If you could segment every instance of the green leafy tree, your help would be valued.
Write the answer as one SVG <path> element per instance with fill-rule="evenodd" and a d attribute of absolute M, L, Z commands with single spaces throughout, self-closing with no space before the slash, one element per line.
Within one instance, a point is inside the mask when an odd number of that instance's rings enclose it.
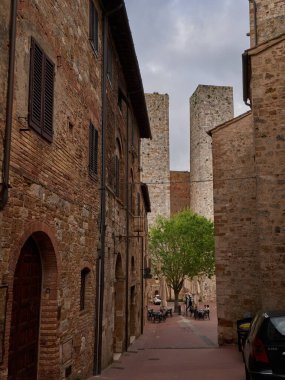
<path fill-rule="evenodd" d="M 183 285 L 185 277 L 191 279 L 195 276 L 207 275 L 210 278 L 214 273 L 215 266 L 214 251 L 214 238 L 213 223 L 209 220 L 202 216 L 197 215 L 189 210 L 185 210 L 176 214 L 170 218 L 158 217 L 155 224 L 150 230 L 150 249 L 152 264 L 155 273 L 159 276 L 164 276 L 168 285 L 173 289 L 175 298 L 175 311 L 178 307 L 178 297 Z"/>

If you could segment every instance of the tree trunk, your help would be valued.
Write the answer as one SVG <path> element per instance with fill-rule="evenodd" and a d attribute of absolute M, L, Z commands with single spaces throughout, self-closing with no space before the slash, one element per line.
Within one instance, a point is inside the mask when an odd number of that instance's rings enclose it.
<path fill-rule="evenodd" d="M 173 289 L 174 291 L 174 312 L 178 313 L 179 311 L 179 304 L 178 300 L 179 294 L 179 290 L 175 289 Z"/>

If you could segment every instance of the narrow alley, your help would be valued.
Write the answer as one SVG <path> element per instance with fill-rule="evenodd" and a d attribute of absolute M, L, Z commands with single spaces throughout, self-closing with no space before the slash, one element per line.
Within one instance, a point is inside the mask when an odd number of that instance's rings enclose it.
<path fill-rule="evenodd" d="M 181 315 L 173 314 L 173 317 L 168 317 L 165 322 L 155 322 L 148 321 L 145 326 L 144 334 L 139 337 L 121 357 L 110 366 L 104 370 L 99 378 L 104 379 L 130 380 L 134 379 L 139 380 L 158 380 L 162 379 L 167 380 L 193 379 L 198 380 L 242 380 L 245 378 L 243 366 L 242 357 L 236 346 L 231 346 L 219 347 L 217 343 L 217 320 L 215 307 L 211 305 L 211 320 L 194 320 L 194 318 L 185 315 L 184 309 Z M 96 380 L 94 377 L 89 380 Z"/>

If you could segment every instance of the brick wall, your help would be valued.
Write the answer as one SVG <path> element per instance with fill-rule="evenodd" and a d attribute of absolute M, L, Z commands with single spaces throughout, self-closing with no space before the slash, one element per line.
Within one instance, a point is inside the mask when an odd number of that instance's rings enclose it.
<path fill-rule="evenodd" d="M 99 142 L 98 163 L 98 175 L 91 178 L 89 174 L 89 126 L 90 120 L 98 130 L 99 138 L 101 143 L 102 87 L 102 23 L 101 2 L 95 1 L 99 16 L 99 53 L 94 52 L 89 40 L 89 1 L 81 5 L 62 0 L 55 3 L 43 0 L 39 3 L 35 1 L 18 2 L 14 105 L 11 152 L 9 202 L 0 213 L 0 250 L 1 254 L 0 284 L 8 284 L 8 295 L 4 361 L 0 365 L 0 380 L 7 380 L 10 325 L 12 308 L 14 272 L 23 244 L 32 235 L 38 245 L 42 258 L 44 284 L 43 288 L 40 332 L 39 379 L 59 380 L 65 378 L 65 369 L 71 365 L 72 377 L 84 379 L 93 373 L 95 304 L 96 294 L 96 262 L 100 246 L 100 211 L 101 147 Z M 114 349 L 115 321 L 115 308 L 116 258 L 121 255 L 123 290 L 123 316 L 120 327 L 123 332 L 121 350 L 126 350 L 130 335 L 137 336 L 141 333 L 142 304 L 140 299 L 143 285 L 141 275 L 142 262 L 146 249 L 143 230 L 141 236 L 134 232 L 134 218 L 137 214 L 136 202 L 140 187 L 140 165 L 139 154 L 140 134 L 135 119 L 136 114 L 124 104 L 121 110 L 118 104 L 118 84 L 127 93 L 124 77 L 115 47 L 109 35 L 113 51 L 113 80 L 107 84 L 106 187 L 106 210 L 105 287 L 103 326 L 102 368 L 112 361 Z M 27 124 L 30 65 L 31 36 L 35 39 L 55 65 L 54 90 L 54 134 L 52 143 L 45 140 Z M 0 50 L 2 59 L 0 65 L 0 135 L 4 136 L 7 81 L 7 61 L 9 2 L 5 0 L 0 6 Z M 121 151 L 120 180 L 120 195 L 116 196 L 114 186 L 116 139 L 120 141 Z M 81 271 L 84 267 L 90 270 L 86 286 L 86 308 L 80 311 L 80 297 Z M 125 335 L 125 326 L 131 322 L 132 328 L 128 328 L 128 341 Z M 145 219 L 145 210 L 141 201 L 141 214 Z M 0 155 L 2 165 L 3 146 L 1 142 Z M 127 275 L 129 279 L 127 293 L 125 288 Z M 127 157 L 129 174 L 127 179 Z"/>
<path fill-rule="evenodd" d="M 284 308 L 284 283 L 281 276 L 285 269 L 284 258 L 285 249 L 284 242 L 285 233 L 284 216 L 284 198 L 285 146 L 284 142 L 285 114 L 284 102 L 285 94 L 285 67 L 284 63 L 285 45 L 285 39 L 284 34 L 281 39 L 277 39 L 262 49 L 254 49 L 250 51 L 252 70 L 252 108 L 254 124 L 255 150 L 255 159 L 257 178 L 257 200 L 258 248 L 260 260 L 260 289 L 262 289 L 262 303 L 265 308 Z"/>
<path fill-rule="evenodd" d="M 10 6 L 10 2 L 7 0 L 3 0 L 0 5 L 0 54 L 1 58 L 0 69 L 0 132 L 1 140 L 3 140 L 5 131 L 6 105 L 7 86 L 8 66 L 8 58 L 9 36 L 9 24 Z M 2 167 L 3 157 L 3 146 L 4 145 L 0 144 L 0 161 Z"/>
<path fill-rule="evenodd" d="M 236 320 L 241 319 L 246 312 L 253 312 L 260 306 L 259 291 L 259 263 L 257 245 L 256 196 L 256 186 L 254 152 L 253 148 L 254 140 L 254 133 L 251 113 L 246 113 L 216 128 L 212 132 L 213 156 L 214 200 L 215 245 L 216 261 L 217 306 L 218 318 L 218 335 L 220 343 L 231 342 L 236 339 Z"/>
<path fill-rule="evenodd" d="M 193 94 L 190 99 L 190 146 L 191 196 L 191 200 L 190 207 L 194 212 L 204 216 L 209 219 L 213 219 L 213 200 L 212 177 L 212 166 L 211 139 L 206 132 L 217 125 L 230 119 L 233 117 L 233 93 L 231 87 L 215 86 L 199 85 Z"/>
<path fill-rule="evenodd" d="M 184 171 L 170 171 L 170 211 L 171 215 L 172 215 L 182 210 L 190 207 L 190 172 Z"/>
<path fill-rule="evenodd" d="M 100 129 L 100 116 L 101 102 L 100 91 L 96 90 L 101 87 L 101 57 L 96 58 L 88 40 L 89 30 L 88 6 L 69 6 L 68 2 L 62 1 L 54 5 L 47 1 L 43 1 L 39 4 L 31 2 L 18 2 L 17 37 L 15 59 L 15 86 L 11 153 L 9 203 L 1 213 L 1 257 L 2 257 L 0 278 L 7 276 L 10 296 L 12 295 L 13 273 L 11 263 L 21 250 L 20 242 L 29 230 L 37 240 L 37 228 L 31 229 L 31 225 L 47 230 L 39 241 L 43 264 L 46 259 L 46 255 L 56 257 L 54 266 L 49 269 L 44 267 L 44 277 L 52 275 L 59 280 L 46 288 L 52 289 L 53 298 L 44 307 L 45 300 L 41 306 L 51 313 L 41 321 L 40 336 L 40 352 L 39 356 L 40 368 L 39 378 L 64 379 L 65 368 L 71 364 L 73 375 L 80 373 L 83 378 L 89 376 L 92 372 L 94 337 L 94 308 L 91 302 L 95 297 L 94 281 L 95 273 L 95 256 L 98 242 L 99 184 L 98 178 L 94 180 L 88 176 L 88 128 L 90 120 Z M 27 125 L 30 66 L 30 55 L 31 37 L 35 38 L 38 43 L 55 65 L 54 92 L 54 134 L 52 143 L 48 142 Z M 90 270 L 88 289 L 90 301 L 86 310 L 81 313 L 79 307 L 80 271 L 87 266 Z M 0 378 L 5 378 L 8 355 L 8 348 L 10 327 L 11 297 L 7 304 L 6 337 L 6 353 Z M 73 353 L 71 358 L 61 354 L 61 350 L 69 345 Z M 5 82 L 6 68 L 1 65 L 1 83 Z M 6 102 L 0 103 L 4 106 L 0 111 L 3 122 Z M 50 331 L 53 341 L 45 336 L 45 331 Z M 54 247 L 45 253 L 48 244 Z M 4 127 L 1 121 L 2 132 Z"/>

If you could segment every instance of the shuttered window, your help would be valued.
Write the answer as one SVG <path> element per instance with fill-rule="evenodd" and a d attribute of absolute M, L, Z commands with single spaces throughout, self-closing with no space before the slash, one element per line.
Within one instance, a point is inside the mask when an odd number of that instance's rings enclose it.
<path fill-rule="evenodd" d="M 98 173 L 98 132 L 97 130 L 91 122 L 89 125 L 89 171 L 90 175 L 97 175 Z"/>
<path fill-rule="evenodd" d="M 98 13 L 93 1 L 94 0 L 90 0 L 90 15 L 89 19 L 90 24 L 89 29 L 89 38 L 95 52 L 98 52 Z"/>
<path fill-rule="evenodd" d="M 53 133 L 53 112 L 54 90 L 54 64 L 47 56 L 33 38 L 31 41 L 31 52 L 30 75 L 29 109 L 29 125 L 49 141 L 52 141 Z"/>

